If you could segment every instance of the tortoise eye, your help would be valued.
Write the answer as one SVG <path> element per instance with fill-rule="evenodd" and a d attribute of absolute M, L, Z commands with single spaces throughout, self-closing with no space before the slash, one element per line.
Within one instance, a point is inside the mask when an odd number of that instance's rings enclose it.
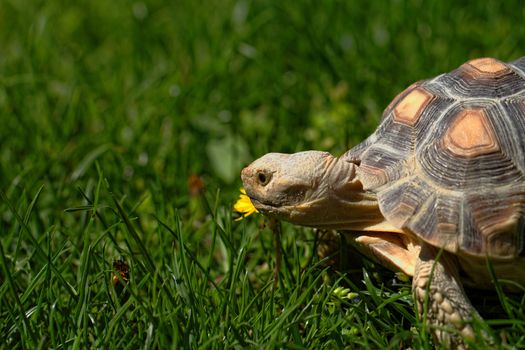
<path fill-rule="evenodd" d="M 268 184 L 271 178 L 271 174 L 269 174 L 262 172 L 258 172 L 257 175 L 257 179 L 260 185 L 264 186 Z"/>

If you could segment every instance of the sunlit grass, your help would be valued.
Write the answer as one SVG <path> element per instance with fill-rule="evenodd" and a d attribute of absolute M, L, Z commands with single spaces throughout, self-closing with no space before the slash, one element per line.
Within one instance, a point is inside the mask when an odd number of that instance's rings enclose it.
<path fill-rule="evenodd" d="M 49 1 L 0 1 L 0 336 L 2 348 L 321 348 L 433 348 L 428 335 L 423 333 L 414 313 L 409 283 L 366 262 L 351 267 L 350 274 L 337 274 L 315 255 L 315 236 L 312 230 L 283 225 L 278 285 L 274 283 L 277 246 L 261 215 L 251 215 L 240 222 L 231 210 L 238 196 L 240 169 L 267 151 L 289 152 L 316 148 L 340 154 L 360 141 L 375 128 L 385 105 L 408 84 L 454 68 L 471 57 L 492 55 L 507 61 L 523 55 L 520 44 L 525 37 L 524 12 L 519 1 L 462 3 L 452 2 L 247 1 Z M 508 298 L 503 294 L 486 303 L 486 320 L 475 328 L 502 337 L 510 348 L 525 347 L 524 298 Z M 118 260 L 129 267 L 128 274 L 122 274 Z"/>

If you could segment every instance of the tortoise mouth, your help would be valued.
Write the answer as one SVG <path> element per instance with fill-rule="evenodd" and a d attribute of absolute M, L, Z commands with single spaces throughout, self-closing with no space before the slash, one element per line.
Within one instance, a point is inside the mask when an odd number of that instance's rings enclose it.
<path fill-rule="evenodd" d="M 262 201 L 254 197 L 249 196 L 250 199 L 252 203 L 256 208 L 257 210 L 262 211 L 260 210 L 264 211 L 265 208 L 275 208 L 275 206 L 265 203 Z"/>
<path fill-rule="evenodd" d="M 260 212 L 264 214 L 270 214 L 270 215 L 279 213 L 284 207 L 282 205 L 269 203 L 259 199 L 258 198 L 249 196 L 252 203 L 256 209 Z"/>
<path fill-rule="evenodd" d="M 315 224 L 311 224 L 297 219 L 303 216 L 307 213 L 308 209 L 315 202 L 306 202 L 298 204 L 294 204 L 272 203 L 259 199 L 256 197 L 250 197 L 250 199 L 255 208 L 264 215 L 291 222 L 308 226 L 316 226 Z"/>

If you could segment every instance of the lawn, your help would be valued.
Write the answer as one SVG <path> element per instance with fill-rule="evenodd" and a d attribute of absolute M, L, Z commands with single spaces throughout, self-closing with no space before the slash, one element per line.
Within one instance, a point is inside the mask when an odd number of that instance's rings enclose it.
<path fill-rule="evenodd" d="M 340 155 L 374 130 L 387 103 L 410 83 L 453 69 L 472 57 L 493 56 L 508 61 L 523 56 L 525 8 L 520 1 L 320 1 L 238 0 L 116 1 L 0 0 L 0 345 L 5 349 L 36 348 L 132 348 L 268 348 L 431 349 L 434 345 L 414 314 L 409 281 L 363 260 L 346 274 L 336 272 L 315 255 L 315 232 L 283 223 L 280 242 L 262 217 L 256 214 L 238 222 L 232 208 L 241 187 L 239 171 L 252 160 L 270 151 L 289 152 L 316 148 Z M 502 295 L 479 301 L 485 308 L 486 321 L 476 325 L 475 329 L 503 338 L 502 348 L 525 348 L 525 299 Z M 281 250 L 279 279 L 273 277 Z"/>

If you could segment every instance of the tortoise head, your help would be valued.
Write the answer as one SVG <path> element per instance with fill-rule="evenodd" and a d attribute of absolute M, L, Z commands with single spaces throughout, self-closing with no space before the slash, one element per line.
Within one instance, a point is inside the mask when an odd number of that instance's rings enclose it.
<path fill-rule="evenodd" d="M 346 229 L 357 229 L 375 224 L 384 220 L 379 210 L 375 194 L 363 190 L 361 183 L 356 175 L 358 165 L 341 158 L 336 158 L 326 152 L 314 151 L 308 151 L 291 154 L 273 153 L 267 154 L 255 161 L 243 170 L 241 176 L 246 191 L 256 208 L 265 215 L 288 221 L 296 224 L 321 228 Z"/>

